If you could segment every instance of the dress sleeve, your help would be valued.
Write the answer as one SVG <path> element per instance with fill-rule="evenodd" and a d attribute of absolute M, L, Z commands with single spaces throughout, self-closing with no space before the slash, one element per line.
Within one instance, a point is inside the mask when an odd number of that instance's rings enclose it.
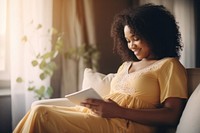
<path fill-rule="evenodd" d="M 163 103 L 167 98 L 172 97 L 186 98 L 188 97 L 187 88 L 187 77 L 186 70 L 178 60 L 174 58 L 171 59 L 164 63 L 160 70 L 160 72 L 158 76 L 159 83 L 160 87 L 160 102 Z"/>

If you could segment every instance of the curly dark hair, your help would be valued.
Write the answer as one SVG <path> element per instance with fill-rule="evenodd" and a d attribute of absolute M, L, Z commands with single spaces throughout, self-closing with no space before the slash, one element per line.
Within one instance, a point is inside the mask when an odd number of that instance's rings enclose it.
<path fill-rule="evenodd" d="M 124 35 L 124 29 L 125 25 L 128 25 L 131 30 L 131 32 L 140 38 L 145 40 L 149 45 L 156 59 L 161 59 L 167 57 L 180 57 L 180 51 L 182 50 L 181 35 L 179 31 L 179 27 L 176 22 L 174 17 L 164 6 L 160 5 L 155 5 L 150 3 L 138 7 L 134 9 L 130 8 L 131 9 L 126 9 L 121 12 L 114 17 L 114 20 L 112 24 L 111 33 L 111 37 L 113 38 L 114 42 L 113 52 L 119 54 L 123 61 L 134 60 L 138 60 L 132 51 L 128 49 L 127 42 Z"/>

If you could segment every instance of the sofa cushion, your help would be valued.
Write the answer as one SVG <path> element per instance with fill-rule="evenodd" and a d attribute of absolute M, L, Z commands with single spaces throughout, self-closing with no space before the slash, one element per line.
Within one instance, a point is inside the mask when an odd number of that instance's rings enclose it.
<path fill-rule="evenodd" d="M 187 103 L 182 115 L 178 126 L 177 129 L 176 133 L 200 133 L 200 110 L 199 112 L 200 108 L 200 83 L 190 97 Z"/>
<path fill-rule="evenodd" d="M 84 71 L 83 83 L 82 84 L 82 89 L 94 88 L 101 96 L 106 96 L 104 95 L 109 94 L 110 90 L 110 83 L 115 74 L 109 73 L 111 74 L 106 75 L 95 71 L 89 68 L 86 68 Z"/>

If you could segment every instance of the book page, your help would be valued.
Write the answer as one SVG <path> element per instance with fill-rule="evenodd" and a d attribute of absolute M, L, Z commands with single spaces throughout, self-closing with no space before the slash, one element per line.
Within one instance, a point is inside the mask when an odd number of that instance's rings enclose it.
<path fill-rule="evenodd" d="M 82 90 L 71 94 L 66 95 L 65 98 L 69 99 L 71 102 L 75 104 L 80 105 L 80 103 L 89 98 L 96 99 L 98 99 L 103 100 L 103 99 L 93 88 L 89 88 L 89 89 Z"/>

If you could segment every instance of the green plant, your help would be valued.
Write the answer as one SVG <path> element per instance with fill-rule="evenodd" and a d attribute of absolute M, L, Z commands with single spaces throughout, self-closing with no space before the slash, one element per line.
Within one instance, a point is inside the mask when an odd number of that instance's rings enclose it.
<path fill-rule="evenodd" d="M 64 51 L 62 51 L 63 45 L 63 34 L 58 32 L 55 28 L 52 28 L 47 30 L 47 36 L 51 39 L 49 39 L 51 46 L 50 50 L 47 50 L 45 46 L 42 52 L 37 52 L 33 60 L 31 60 L 31 65 L 36 68 L 40 70 L 40 72 L 39 77 L 41 82 L 48 78 L 51 78 L 53 74 L 57 67 L 55 60 L 56 57 Z M 42 99 L 50 98 L 51 97 L 53 93 L 53 87 L 52 89 L 51 85 L 45 86 L 47 85 L 42 85 L 38 87 L 36 86 L 34 81 L 29 81 L 28 84 L 28 91 L 33 91 L 36 95 L 36 96 L 39 100 Z M 22 44 L 26 44 L 33 45 L 30 38 L 26 35 L 24 35 L 21 40 L 24 43 Z M 38 24 L 35 30 L 38 31 L 42 29 L 44 27 L 40 24 Z M 16 82 L 20 83 L 24 81 L 22 77 L 18 77 L 16 80 Z M 40 36 L 37 38 L 41 38 Z"/>
<path fill-rule="evenodd" d="M 47 35 L 43 36 L 44 35 L 36 34 L 44 27 L 40 24 L 38 24 L 34 30 L 35 34 L 37 35 L 37 39 L 40 39 L 47 36 L 51 39 L 49 39 L 51 45 L 51 49 L 48 50 L 45 46 L 42 52 L 34 52 L 35 54 L 34 58 L 30 62 L 32 67 L 33 67 L 40 70 L 39 78 L 41 82 L 48 78 L 50 79 L 52 76 L 57 67 L 56 63 L 55 62 L 55 58 L 60 54 L 64 54 L 65 59 L 71 59 L 78 62 L 82 59 L 85 66 L 91 68 L 98 69 L 98 66 L 99 52 L 97 48 L 91 45 L 82 44 L 81 46 L 75 48 L 71 48 L 67 49 L 64 53 L 63 46 L 64 42 L 63 37 L 63 33 L 58 32 L 55 28 L 48 29 L 47 31 Z M 42 85 L 38 87 L 34 81 L 28 81 L 28 86 L 27 90 L 35 93 L 35 97 L 39 99 L 39 100 L 44 99 L 50 98 L 51 97 L 53 93 L 53 89 L 50 84 L 48 86 L 44 85 Z M 34 45 L 31 39 L 28 35 L 24 35 L 21 40 L 23 45 Z M 24 80 L 21 76 L 17 77 L 16 82 L 21 83 L 25 81 Z"/>
<path fill-rule="evenodd" d="M 94 45 L 89 45 L 83 44 L 80 46 L 75 48 L 71 48 L 67 50 L 64 54 L 65 58 L 71 59 L 77 61 L 78 63 L 81 58 L 83 59 L 83 64 L 84 62 L 85 67 L 89 67 L 95 69 L 99 70 L 98 69 L 98 61 L 100 56 L 100 52 L 99 51 Z"/>

